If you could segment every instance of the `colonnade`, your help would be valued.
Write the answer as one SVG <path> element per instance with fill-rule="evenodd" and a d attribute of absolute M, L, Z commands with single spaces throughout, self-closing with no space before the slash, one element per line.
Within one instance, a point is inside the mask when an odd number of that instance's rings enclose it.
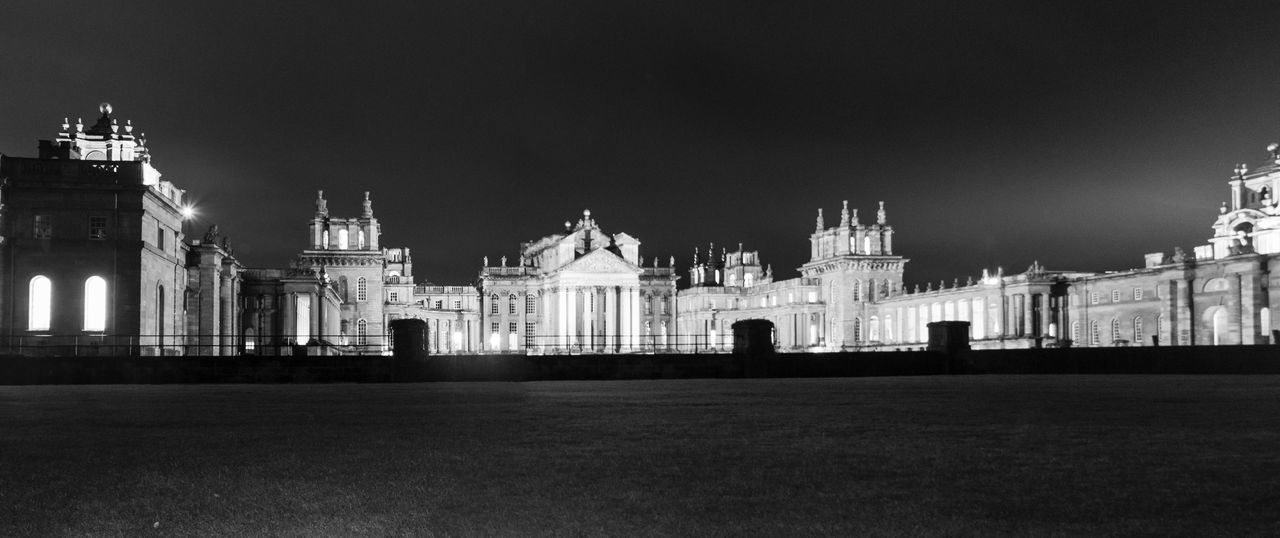
<path fill-rule="evenodd" d="M 537 345 L 559 348 L 602 350 L 607 352 L 632 351 L 641 345 L 641 305 L 639 285 L 606 286 L 590 285 L 564 285 L 547 289 L 543 295 L 543 312 L 550 314 L 543 317 L 543 334 L 538 338 Z"/>

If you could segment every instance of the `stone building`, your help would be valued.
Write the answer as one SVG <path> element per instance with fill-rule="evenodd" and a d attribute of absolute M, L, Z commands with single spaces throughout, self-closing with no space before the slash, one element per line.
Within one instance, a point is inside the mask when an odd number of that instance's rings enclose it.
<path fill-rule="evenodd" d="M 512 265 L 504 255 L 498 266 L 490 266 L 487 257 L 479 276 L 482 311 L 483 349 L 487 351 L 543 353 L 576 352 L 616 353 L 668 348 L 674 344 L 676 276 L 671 259 L 666 267 L 659 267 L 656 257 L 647 268 L 639 253 L 640 241 L 624 233 L 609 235 L 600 228 L 587 210 L 576 224 L 566 221 L 564 232 L 523 243 Z"/>
<path fill-rule="evenodd" d="M 731 325 L 743 319 L 765 319 L 774 323 L 776 344 L 783 350 L 828 350 L 856 345 L 869 303 L 900 292 L 906 259 L 892 252 L 893 229 L 888 223 L 884 204 L 880 203 L 874 223 L 861 224 L 856 208 L 851 213 L 847 201 L 843 205 L 839 224 L 826 228 L 821 208 L 818 213 L 814 233 L 810 235 L 811 259 L 800 268 L 801 278 L 775 281 L 770 267 L 761 272 L 759 253 L 743 251 L 715 254 L 713 245 L 705 259 L 695 251 L 695 263 L 691 270 L 692 287 L 679 293 L 681 347 L 692 349 L 707 348 L 726 349 L 732 346 Z"/>
<path fill-rule="evenodd" d="M 80 119 L 73 124 L 65 119 L 55 140 L 40 140 L 38 158 L 1 157 L 0 264 L 0 322 L 8 348 L 22 352 L 167 354 L 178 353 L 220 354 L 232 352 L 237 346 L 239 263 L 223 245 L 207 243 L 189 246 L 184 242 L 184 191 L 163 178 L 153 166 L 142 133 L 135 134 L 130 120 L 120 125 L 109 104 L 102 103 L 98 120 L 87 128 Z"/>

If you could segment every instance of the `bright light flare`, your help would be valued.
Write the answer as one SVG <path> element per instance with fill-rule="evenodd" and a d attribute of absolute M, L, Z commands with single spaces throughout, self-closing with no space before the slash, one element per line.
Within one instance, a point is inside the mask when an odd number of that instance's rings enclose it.
<path fill-rule="evenodd" d="M 188 205 L 182 207 L 181 212 L 182 216 L 184 220 L 189 220 L 193 218 L 196 213 L 194 207 Z"/>

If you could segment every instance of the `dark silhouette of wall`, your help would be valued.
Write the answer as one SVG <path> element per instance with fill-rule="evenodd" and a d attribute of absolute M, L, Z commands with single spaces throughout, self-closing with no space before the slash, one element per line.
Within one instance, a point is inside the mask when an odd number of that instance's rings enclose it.
<path fill-rule="evenodd" d="M 571 355 L 541 356 L 507 355 L 438 356 L 407 358 L 318 356 L 296 357 L 0 357 L 0 384 L 282 383 L 478 381 L 590 380 L 774 377 L 835 377 L 976 374 L 1280 374 L 1280 347 L 1267 346 L 1169 347 L 1034 349 L 959 352 L 952 354 L 925 351 L 754 355 L 736 354 Z"/>

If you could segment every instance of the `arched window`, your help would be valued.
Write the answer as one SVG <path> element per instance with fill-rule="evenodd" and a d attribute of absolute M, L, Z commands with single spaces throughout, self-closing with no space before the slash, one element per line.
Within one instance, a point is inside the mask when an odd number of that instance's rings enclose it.
<path fill-rule="evenodd" d="M 515 294 L 510 294 L 508 302 L 508 312 L 511 316 L 517 314 L 517 299 Z"/>
<path fill-rule="evenodd" d="M 868 234 L 868 236 L 864 236 L 864 245 L 863 254 L 872 254 L 871 249 L 871 238 Z"/>
<path fill-rule="evenodd" d="M 1133 340 L 1136 345 L 1143 345 L 1143 321 L 1140 316 L 1133 319 Z"/>
<path fill-rule="evenodd" d="M 359 229 L 357 235 L 358 240 L 357 244 L 359 249 L 364 249 L 366 245 L 365 237 L 365 233 L 363 229 Z"/>
<path fill-rule="evenodd" d="M 852 290 L 853 300 L 856 302 L 862 300 L 861 285 L 861 280 L 855 279 L 852 283 Z"/>
<path fill-rule="evenodd" d="M 357 345 L 365 345 L 367 341 L 367 321 L 363 319 L 357 320 Z"/>
<path fill-rule="evenodd" d="M 490 315 L 499 315 L 499 296 L 495 294 L 490 297 Z"/>
<path fill-rule="evenodd" d="M 329 249 L 330 236 L 328 230 L 324 230 L 322 233 L 322 238 L 321 249 Z"/>
<path fill-rule="evenodd" d="M 340 229 L 338 232 L 338 249 L 345 250 L 349 248 L 349 242 L 348 231 L 345 229 Z"/>
<path fill-rule="evenodd" d="M 862 340 L 862 321 L 860 317 L 855 317 L 853 325 L 853 334 L 855 343 L 860 343 Z"/>
<path fill-rule="evenodd" d="M 357 281 L 357 301 L 367 301 L 368 289 L 367 281 L 365 277 L 359 277 Z"/>
<path fill-rule="evenodd" d="M 736 282 L 736 277 L 737 277 L 736 273 L 731 273 L 727 275 L 727 286 L 732 287 L 736 286 L 737 280 Z"/>
<path fill-rule="evenodd" d="M 106 281 L 98 276 L 91 276 L 85 281 L 84 290 L 84 308 L 83 331 L 104 331 L 106 327 L 107 301 L 107 288 Z M 157 311 L 157 318 L 161 318 L 163 314 Z"/>
<path fill-rule="evenodd" d="M 744 276 L 744 284 L 743 282 L 744 287 L 751 287 L 753 284 L 753 275 L 751 274 L 747 274 L 745 275 Z"/>
<path fill-rule="evenodd" d="M 888 342 L 894 342 L 894 332 L 893 319 L 892 315 L 886 315 L 884 321 L 883 341 Z"/>
<path fill-rule="evenodd" d="M 1212 342 L 1215 346 L 1224 344 L 1227 328 L 1227 318 L 1225 308 L 1218 307 L 1212 317 L 1213 338 Z"/>
<path fill-rule="evenodd" d="M 1100 345 L 1100 336 L 1098 324 L 1098 320 L 1090 320 L 1090 345 L 1095 346 Z"/>
<path fill-rule="evenodd" d="M 868 333 L 869 331 L 869 341 L 874 342 L 880 340 L 879 327 L 879 318 L 876 316 L 872 316 L 869 320 Z"/>
<path fill-rule="evenodd" d="M 1080 340 L 1080 326 L 1079 321 L 1074 321 L 1071 323 L 1070 336 L 1072 342 L 1078 343 Z"/>
<path fill-rule="evenodd" d="M 39 275 L 32 278 L 29 284 L 29 296 L 28 331 L 46 330 L 50 329 L 51 307 L 51 281 L 43 275 Z"/>
<path fill-rule="evenodd" d="M 1113 344 L 1121 340 L 1120 328 L 1120 324 L 1118 319 L 1112 317 L 1111 324 L 1111 338 Z"/>
<path fill-rule="evenodd" d="M 1164 314 L 1160 314 L 1157 318 L 1157 325 L 1156 329 L 1157 333 L 1157 339 L 1164 338 L 1166 333 L 1166 322 Z M 1171 338 L 1168 342 L 1172 342 Z"/>

